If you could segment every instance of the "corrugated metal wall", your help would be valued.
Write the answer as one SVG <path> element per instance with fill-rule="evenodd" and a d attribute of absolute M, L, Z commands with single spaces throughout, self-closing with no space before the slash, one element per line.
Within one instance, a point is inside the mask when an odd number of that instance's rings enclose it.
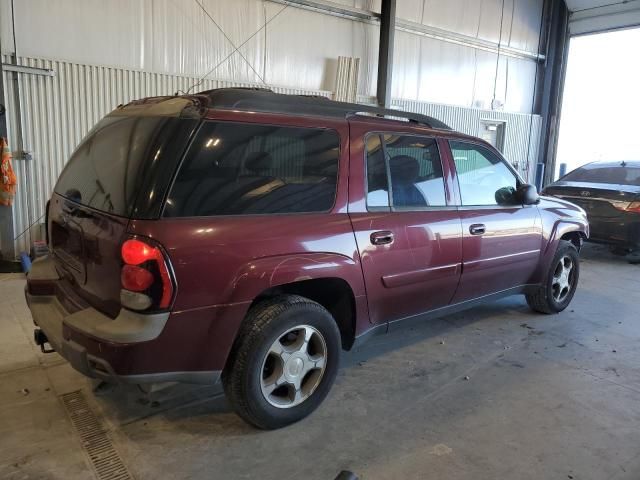
<path fill-rule="evenodd" d="M 73 150 L 87 132 L 99 119 L 118 105 L 132 99 L 155 95 L 171 94 L 189 89 L 198 79 L 193 77 L 152 73 L 126 69 L 78 64 L 41 59 L 18 57 L 18 65 L 50 69 L 56 73 L 53 77 L 21 73 L 17 73 L 24 143 L 24 149 L 31 154 L 32 160 L 15 159 L 14 164 L 19 180 L 18 192 L 14 207 L 14 229 L 18 237 L 16 251 L 28 250 L 31 241 L 42 236 L 37 225 L 43 221 L 44 206 L 50 195 L 57 177 Z M 435 116 L 459 131 L 478 136 L 482 118 L 506 122 L 505 155 L 512 163 L 516 164 L 525 178 L 529 178 L 534 167 L 540 120 L 538 116 L 491 111 L 405 100 L 394 100 L 393 107 Z M 4 76 L 10 146 L 13 151 L 17 148 L 13 72 L 4 71 Z M 233 86 L 259 86 L 254 84 L 205 79 L 196 90 Z M 276 92 L 332 96 L 329 91 L 272 87 Z M 530 128 L 531 132 L 530 161 L 527 168 L 527 149 Z M 371 103 L 371 97 L 359 97 L 361 103 Z M 9 57 L 3 57 L 3 62 L 8 63 Z"/>

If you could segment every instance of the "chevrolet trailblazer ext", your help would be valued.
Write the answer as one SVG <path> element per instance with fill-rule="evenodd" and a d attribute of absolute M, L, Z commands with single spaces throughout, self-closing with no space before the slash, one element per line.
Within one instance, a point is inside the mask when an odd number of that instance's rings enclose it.
<path fill-rule="evenodd" d="M 234 408 L 243 419 L 260 428 L 279 428 L 307 416 L 323 401 L 336 377 L 341 349 L 350 349 L 372 334 L 457 311 L 507 295 L 523 293 L 532 309 L 546 314 L 563 311 L 573 297 L 579 279 L 579 249 L 589 230 L 584 211 L 566 201 L 537 195 L 492 146 L 482 141 L 453 131 L 441 122 L 426 116 L 310 97 L 282 95 L 259 89 L 219 89 L 192 95 L 148 98 L 120 106 L 98 123 L 77 148 L 58 180 L 46 211 L 49 255 L 34 262 L 27 282 L 26 297 L 37 327 L 34 340 L 43 347 L 47 343 L 88 377 L 131 383 L 170 381 L 213 383 L 221 381 Z"/>

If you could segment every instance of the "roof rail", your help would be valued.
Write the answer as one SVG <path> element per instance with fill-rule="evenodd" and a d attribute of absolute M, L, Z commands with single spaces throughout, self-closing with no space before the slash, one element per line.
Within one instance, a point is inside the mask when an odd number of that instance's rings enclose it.
<path fill-rule="evenodd" d="M 434 129 L 451 130 L 449 126 L 438 120 L 429 116 L 421 114 L 360 104 L 333 101 L 325 97 L 320 96 L 279 94 L 264 88 L 223 88 L 200 92 L 194 95 L 208 97 L 208 108 L 231 109 L 277 113 L 287 113 L 301 115 L 314 115 L 346 118 L 360 114 L 368 114 L 383 118 L 402 119 Z"/>
<path fill-rule="evenodd" d="M 448 125 L 432 117 L 418 113 L 408 112 L 402 110 L 388 109 L 379 107 L 363 105 L 359 105 L 357 111 L 349 112 L 346 116 L 368 115 L 392 120 L 403 119 L 409 122 L 427 126 L 428 127 L 433 129 L 452 130 Z"/>

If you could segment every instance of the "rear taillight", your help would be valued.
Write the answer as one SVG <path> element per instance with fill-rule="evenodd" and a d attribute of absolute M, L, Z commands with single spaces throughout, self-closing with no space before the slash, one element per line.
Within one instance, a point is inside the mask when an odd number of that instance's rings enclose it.
<path fill-rule="evenodd" d="M 640 203 L 639 201 L 631 202 L 626 202 L 616 201 L 618 202 L 613 202 L 614 207 L 620 210 L 628 212 L 636 213 L 640 213 Z"/>
<path fill-rule="evenodd" d="M 153 283 L 154 279 L 152 273 L 144 268 L 134 265 L 125 265 L 122 267 L 121 278 L 121 282 L 124 289 L 136 292 L 142 292 L 147 290 Z"/>
<path fill-rule="evenodd" d="M 121 270 L 121 302 L 124 307 L 135 310 L 163 310 L 169 308 L 174 295 L 175 287 L 170 271 L 169 261 L 160 246 L 150 239 L 139 237 L 126 240 L 121 247 L 121 257 L 124 264 Z"/>
<path fill-rule="evenodd" d="M 626 211 L 637 213 L 640 213 L 640 202 L 632 202 L 627 206 Z"/>

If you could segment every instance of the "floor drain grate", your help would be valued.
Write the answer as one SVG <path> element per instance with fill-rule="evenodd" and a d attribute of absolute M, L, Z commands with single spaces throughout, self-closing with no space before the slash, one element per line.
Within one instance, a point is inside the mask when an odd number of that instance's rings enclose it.
<path fill-rule="evenodd" d="M 100 480 L 128 480 L 133 478 L 115 449 L 107 432 L 100 421 L 91 410 L 82 391 L 78 390 L 61 396 L 64 405 L 73 425 L 80 436 L 84 448 Z"/>

